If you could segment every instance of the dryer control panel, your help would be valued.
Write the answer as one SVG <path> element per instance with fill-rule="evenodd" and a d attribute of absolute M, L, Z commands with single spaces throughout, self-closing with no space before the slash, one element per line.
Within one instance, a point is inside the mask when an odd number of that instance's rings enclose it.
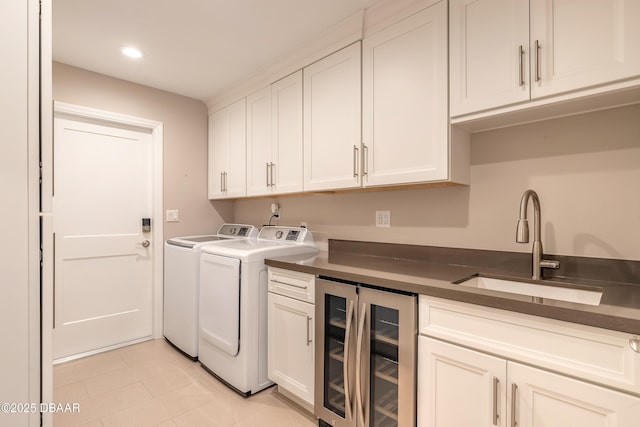
<path fill-rule="evenodd" d="M 296 227 L 264 226 L 261 230 L 258 236 L 258 240 L 281 241 L 291 243 L 297 243 L 314 242 L 310 232 L 306 228 Z"/>

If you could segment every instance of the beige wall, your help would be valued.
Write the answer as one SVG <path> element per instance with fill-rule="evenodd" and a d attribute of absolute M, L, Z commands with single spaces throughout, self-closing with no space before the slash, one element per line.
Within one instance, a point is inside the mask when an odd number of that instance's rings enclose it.
<path fill-rule="evenodd" d="M 212 232 L 226 219 L 231 220 L 233 205 L 228 203 L 222 203 L 213 208 L 207 197 L 207 109 L 205 104 L 200 101 L 58 63 L 53 63 L 53 94 L 54 100 L 163 122 L 164 136 L 163 152 L 164 156 L 164 180 L 163 184 L 164 210 L 177 208 L 180 212 L 180 223 L 164 223 L 164 238 L 168 238 L 181 235 L 198 234 Z"/>
<path fill-rule="evenodd" d="M 310 229 L 325 237 L 333 238 L 528 252 L 531 245 L 515 243 L 515 229 L 521 195 L 528 188 L 536 190 L 540 196 L 542 208 L 542 235 L 545 252 L 557 254 L 640 260 L 640 105 L 536 123 L 476 134 L 472 136 L 471 186 L 464 187 L 339 194 L 324 194 L 278 198 L 282 210 L 281 225 L 295 225 L 307 220 Z M 265 224 L 270 214 L 270 204 L 275 199 L 239 200 L 235 207 L 235 221 Z M 390 210 L 392 227 L 387 229 L 374 227 L 374 210 Z"/>

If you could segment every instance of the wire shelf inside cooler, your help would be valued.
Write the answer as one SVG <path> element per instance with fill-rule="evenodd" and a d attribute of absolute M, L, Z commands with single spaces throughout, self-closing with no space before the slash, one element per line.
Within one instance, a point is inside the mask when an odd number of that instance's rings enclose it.
<path fill-rule="evenodd" d="M 398 337 L 399 331 L 399 327 L 397 323 L 389 321 L 383 319 L 379 319 L 375 322 L 375 326 L 372 332 L 374 339 L 380 341 L 388 343 L 396 346 L 399 344 Z"/>
<path fill-rule="evenodd" d="M 386 391 L 374 404 L 374 411 L 379 413 L 390 419 L 395 420 L 397 423 L 398 417 L 398 393 L 397 388 L 393 387 Z"/>
<path fill-rule="evenodd" d="M 336 339 L 331 339 L 329 345 L 329 349 L 328 356 L 332 359 L 336 360 L 344 364 L 344 343 Z"/>
<path fill-rule="evenodd" d="M 382 356 L 376 355 L 375 360 L 375 368 L 374 374 L 375 376 L 393 384 L 398 384 L 398 362 Z"/>

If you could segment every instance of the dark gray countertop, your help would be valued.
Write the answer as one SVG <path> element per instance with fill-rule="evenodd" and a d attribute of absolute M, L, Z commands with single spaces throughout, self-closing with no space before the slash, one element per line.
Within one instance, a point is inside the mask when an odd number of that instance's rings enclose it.
<path fill-rule="evenodd" d="M 545 299 L 541 302 L 532 302 L 530 297 L 501 292 L 463 286 L 451 283 L 469 276 L 481 273 L 532 282 L 524 272 L 510 271 L 494 266 L 483 267 L 410 259 L 396 258 L 384 256 L 343 252 L 322 252 L 314 256 L 294 256 L 268 259 L 264 262 L 270 266 L 361 283 L 371 286 L 412 293 L 432 296 L 582 324 L 640 335 L 640 284 L 588 279 L 579 279 L 579 284 L 602 289 L 603 293 L 600 305 L 595 306 Z M 553 281 L 563 281 L 569 286 L 575 286 L 575 280 L 554 277 Z"/>

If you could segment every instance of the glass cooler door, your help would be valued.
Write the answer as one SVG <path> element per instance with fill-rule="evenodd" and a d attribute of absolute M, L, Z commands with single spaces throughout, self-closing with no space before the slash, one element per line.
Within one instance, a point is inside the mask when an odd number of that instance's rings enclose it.
<path fill-rule="evenodd" d="M 359 305 L 365 309 L 362 337 L 362 355 L 360 359 L 363 379 L 363 401 L 360 418 L 365 426 L 378 427 L 394 427 L 415 426 L 416 408 L 416 382 L 415 377 L 416 361 L 417 319 L 416 314 L 417 304 L 416 297 L 364 288 L 359 291 Z"/>
<path fill-rule="evenodd" d="M 371 311 L 372 326 L 370 344 L 370 396 L 371 401 L 370 410 L 370 426 L 390 427 L 398 426 L 398 349 L 399 321 L 398 310 L 372 305 Z"/>
<path fill-rule="evenodd" d="M 356 286 L 321 280 L 316 280 L 316 317 L 321 323 L 321 327 L 316 328 L 316 372 L 315 376 L 316 388 L 316 415 L 326 422 L 336 426 L 355 426 L 355 421 L 352 414 L 353 402 L 353 369 L 355 358 L 355 310 Z"/>

